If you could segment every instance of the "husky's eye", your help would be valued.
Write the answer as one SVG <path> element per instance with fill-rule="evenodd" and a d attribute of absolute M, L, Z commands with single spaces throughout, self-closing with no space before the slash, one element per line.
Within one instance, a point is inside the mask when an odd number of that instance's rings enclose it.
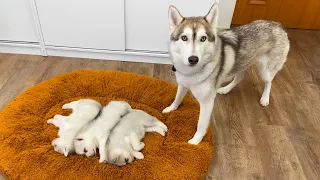
<path fill-rule="evenodd" d="M 200 40 L 201 42 L 205 42 L 207 38 L 205 37 L 207 36 L 202 36 Z"/>
<path fill-rule="evenodd" d="M 187 36 L 183 35 L 182 37 L 181 35 L 181 39 L 184 41 L 187 41 L 188 40 Z"/>

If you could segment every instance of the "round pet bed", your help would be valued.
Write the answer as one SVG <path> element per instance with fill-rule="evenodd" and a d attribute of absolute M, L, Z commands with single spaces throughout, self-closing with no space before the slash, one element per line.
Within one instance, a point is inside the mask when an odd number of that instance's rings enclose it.
<path fill-rule="evenodd" d="M 158 79 L 136 74 L 113 71 L 101 71 L 81 70 L 58 76 L 38 84 L 23 93 L 6 106 L 0 114 L 0 170 L 10 179 L 200 179 L 205 176 L 213 156 L 213 133 L 211 127 L 202 142 L 198 145 L 191 145 L 186 142 L 195 134 L 199 113 L 199 104 L 188 94 L 178 110 L 167 114 L 162 114 L 161 111 L 173 101 L 176 91 L 176 86 Z M 66 157 L 54 151 L 51 142 L 57 135 L 57 129 L 53 125 L 49 125 L 45 122 L 57 113 L 68 115 L 70 111 L 61 109 L 62 104 L 82 98 L 91 98 L 97 100 L 104 105 L 111 100 L 124 100 L 130 103 L 133 108 L 141 109 L 155 116 L 168 126 L 168 134 L 164 137 L 156 133 L 147 133 L 143 140 L 146 145 L 142 152 L 146 158 L 142 160 L 136 160 L 131 164 L 120 167 L 109 164 L 98 164 L 98 157 L 87 158 L 79 155 L 73 155 Z"/>

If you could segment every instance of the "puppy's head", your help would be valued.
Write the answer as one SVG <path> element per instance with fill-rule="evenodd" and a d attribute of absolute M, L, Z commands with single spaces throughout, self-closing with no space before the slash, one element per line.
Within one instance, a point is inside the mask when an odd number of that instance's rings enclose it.
<path fill-rule="evenodd" d="M 82 137 L 78 137 L 74 139 L 74 143 L 75 149 L 76 154 L 85 155 L 88 157 L 94 156 L 96 153 L 96 147 L 97 147 L 93 140 L 91 140 L 87 138 Z"/>
<path fill-rule="evenodd" d="M 66 157 L 73 152 L 74 148 L 72 144 L 72 143 L 68 142 L 70 141 L 63 138 L 59 137 L 59 138 L 54 139 L 51 144 L 52 144 L 52 147 L 53 145 L 55 151 L 61 154 L 65 154 L 63 155 L 66 156 Z"/>
<path fill-rule="evenodd" d="M 211 8 L 206 16 L 196 17 L 183 17 L 178 10 L 178 9 L 173 6 L 169 6 L 169 16 L 170 38 L 170 45 L 169 43 L 170 55 L 174 58 L 171 58 L 177 71 L 186 74 L 191 74 L 200 70 L 205 65 L 209 62 L 214 54 L 215 41 L 217 34 L 218 5 L 214 4 Z"/>
<path fill-rule="evenodd" d="M 108 152 L 109 155 L 108 158 L 109 163 L 112 164 L 119 166 L 123 166 L 127 164 L 132 163 L 134 161 L 134 157 L 128 150 L 122 149 L 113 149 Z"/>
<path fill-rule="evenodd" d="M 131 107 L 127 102 L 123 101 L 112 101 L 106 106 L 109 108 L 111 108 L 117 110 L 119 112 L 120 116 L 124 116 L 125 115 L 130 111 L 133 109 Z"/>

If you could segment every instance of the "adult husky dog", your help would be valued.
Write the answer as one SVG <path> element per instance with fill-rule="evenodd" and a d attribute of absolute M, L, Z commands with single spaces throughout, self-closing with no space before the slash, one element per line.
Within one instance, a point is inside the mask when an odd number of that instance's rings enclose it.
<path fill-rule="evenodd" d="M 174 6 L 169 6 L 169 21 L 170 33 L 169 50 L 172 62 L 176 71 L 175 75 L 178 83 L 178 90 L 174 102 L 168 107 L 163 110 L 163 114 L 177 109 L 189 89 L 200 104 L 200 114 L 196 132 L 193 137 L 189 142 L 191 144 L 197 144 L 201 142 L 207 130 L 213 109 L 216 93 L 223 94 L 227 93 L 241 81 L 244 75 L 244 70 L 253 64 L 257 64 L 260 75 L 265 84 L 264 90 L 259 103 L 263 106 L 269 105 L 269 97 L 271 86 L 271 82 L 276 74 L 282 67 L 286 60 L 289 49 L 289 41 L 286 33 L 281 25 L 275 22 L 259 20 L 246 25 L 240 26 L 233 29 L 217 31 L 218 7 L 215 3 L 205 17 L 183 17 Z M 223 82 L 233 78 L 233 81 L 224 87 L 219 87 Z"/>

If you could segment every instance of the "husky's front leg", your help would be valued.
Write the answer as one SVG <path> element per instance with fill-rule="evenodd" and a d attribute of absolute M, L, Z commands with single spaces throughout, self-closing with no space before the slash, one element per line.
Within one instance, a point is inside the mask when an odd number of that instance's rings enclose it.
<path fill-rule="evenodd" d="M 188 91 L 189 90 L 185 87 L 179 84 L 178 87 L 177 93 L 175 99 L 173 103 L 162 111 L 162 113 L 168 113 L 172 111 L 177 109 L 181 103 L 183 99 Z"/>
<path fill-rule="evenodd" d="M 215 95 L 211 98 L 204 99 L 200 101 L 199 100 L 200 106 L 200 114 L 196 132 L 193 137 L 193 138 L 188 141 L 189 144 L 194 144 L 196 145 L 200 143 L 205 135 L 210 122 L 212 113 L 213 111 Z"/>

